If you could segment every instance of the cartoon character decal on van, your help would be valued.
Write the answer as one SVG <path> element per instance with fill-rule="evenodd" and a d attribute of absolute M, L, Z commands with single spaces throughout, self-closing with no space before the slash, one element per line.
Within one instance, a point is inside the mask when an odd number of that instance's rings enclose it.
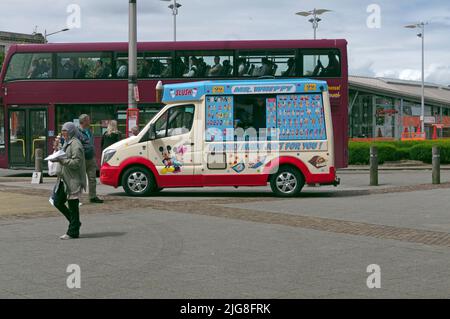
<path fill-rule="evenodd" d="M 181 168 L 183 165 L 183 156 L 187 149 L 185 146 L 181 146 L 177 147 L 174 148 L 175 156 L 171 155 L 172 148 L 170 145 L 166 147 L 166 151 L 162 146 L 158 149 L 161 153 L 163 158 L 162 163 L 163 163 L 165 167 L 160 170 L 161 174 L 173 173 L 175 174 L 181 172 Z"/>
<path fill-rule="evenodd" d="M 245 165 L 243 161 L 238 158 L 240 157 L 236 156 L 235 155 L 234 160 L 231 160 L 230 165 L 233 170 L 237 173 L 240 173 L 244 171 L 245 169 Z"/>
<path fill-rule="evenodd" d="M 252 169 L 257 169 L 261 167 L 265 162 L 267 157 L 266 156 L 260 157 L 262 156 L 257 156 L 256 160 L 253 162 L 249 163 L 249 167 Z"/>
<path fill-rule="evenodd" d="M 314 166 L 314 167 L 318 169 L 326 166 L 327 164 L 327 160 L 324 158 L 320 156 L 315 156 L 309 160 L 309 163 Z"/>

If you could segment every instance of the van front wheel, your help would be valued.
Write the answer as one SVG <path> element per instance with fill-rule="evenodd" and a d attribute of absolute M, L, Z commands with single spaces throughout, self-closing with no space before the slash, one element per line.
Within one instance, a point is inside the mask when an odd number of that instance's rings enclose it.
<path fill-rule="evenodd" d="M 301 191 L 305 183 L 304 177 L 301 172 L 294 168 L 289 166 L 281 166 L 278 170 L 272 177 L 270 183 L 272 191 L 278 196 L 283 197 L 293 197 L 298 195 Z"/>
<path fill-rule="evenodd" d="M 122 178 L 122 185 L 126 193 L 131 196 L 145 196 L 150 194 L 156 187 L 153 175 L 146 169 L 141 167 L 132 167 L 126 170 Z"/>

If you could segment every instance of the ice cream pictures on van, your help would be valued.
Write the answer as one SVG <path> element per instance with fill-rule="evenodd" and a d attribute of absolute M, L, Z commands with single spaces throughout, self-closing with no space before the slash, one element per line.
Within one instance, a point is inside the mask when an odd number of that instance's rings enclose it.
<path fill-rule="evenodd" d="M 129 195 L 142 196 L 171 187 L 247 186 L 263 186 L 269 183 L 275 195 L 287 197 L 297 195 L 305 184 L 322 185 L 337 185 L 340 181 L 335 177 L 333 131 L 327 82 L 307 79 L 289 80 L 207 81 L 164 85 L 163 101 L 166 105 L 146 126 L 138 135 L 121 141 L 107 148 L 102 154 L 101 183 L 115 187 L 122 186 Z"/>

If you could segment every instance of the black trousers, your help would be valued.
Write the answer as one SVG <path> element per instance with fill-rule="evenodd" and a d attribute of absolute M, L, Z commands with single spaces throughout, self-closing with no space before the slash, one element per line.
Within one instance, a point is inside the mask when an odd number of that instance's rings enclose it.
<path fill-rule="evenodd" d="M 66 217 L 66 218 L 69 222 L 69 225 L 68 230 L 66 234 L 70 236 L 70 237 L 77 238 L 79 237 L 79 232 L 81 225 L 79 214 L 79 199 L 76 199 L 72 200 L 68 200 L 68 207 L 64 204 L 59 204 L 54 206 Z"/>

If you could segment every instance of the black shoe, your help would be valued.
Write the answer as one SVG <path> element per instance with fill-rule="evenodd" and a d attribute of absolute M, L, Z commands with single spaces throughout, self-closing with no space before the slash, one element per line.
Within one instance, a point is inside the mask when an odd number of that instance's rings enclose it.
<path fill-rule="evenodd" d="M 93 198 L 91 198 L 90 201 L 92 203 L 101 203 L 105 202 L 97 197 Z"/>

